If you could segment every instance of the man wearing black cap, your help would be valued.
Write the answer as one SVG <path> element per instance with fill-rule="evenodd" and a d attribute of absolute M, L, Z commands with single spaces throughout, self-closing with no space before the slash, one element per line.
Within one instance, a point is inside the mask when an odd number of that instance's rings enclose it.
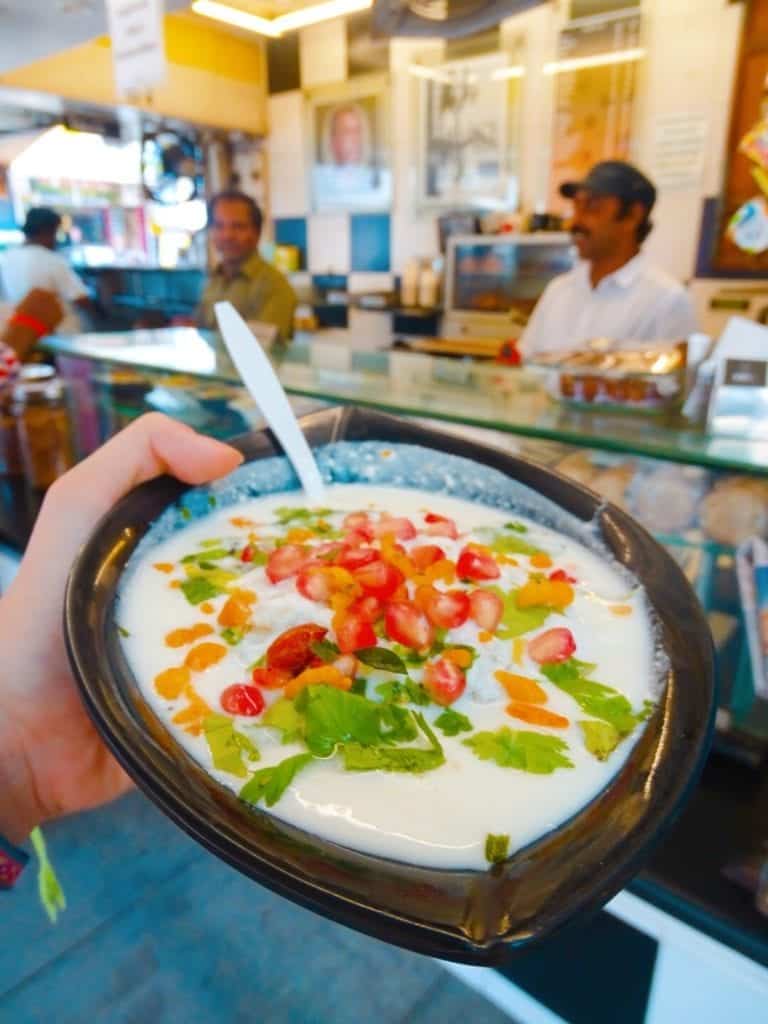
<path fill-rule="evenodd" d="M 573 270 L 555 279 L 545 290 L 518 344 L 525 360 L 544 352 L 574 350 L 592 338 L 606 338 L 619 342 L 678 340 L 686 337 L 697 329 L 692 302 L 683 286 L 658 268 L 651 266 L 641 252 L 641 245 L 652 229 L 650 214 L 656 199 L 656 188 L 636 167 L 620 161 L 605 161 L 594 166 L 583 181 L 563 183 L 559 192 L 574 203 L 571 233 L 581 261 Z"/>
<path fill-rule="evenodd" d="M 81 329 L 80 321 L 72 307 L 87 309 L 92 305 L 84 284 L 63 256 L 55 252 L 57 233 L 62 219 L 55 210 L 45 207 L 32 207 L 28 212 L 22 229 L 25 236 L 25 244 L 21 247 L 10 249 L 0 255 L 0 298 L 16 307 L 33 289 L 43 289 L 56 294 L 64 306 L 65 315 L 57 330 L 62 333 L 76 332 Z"/>

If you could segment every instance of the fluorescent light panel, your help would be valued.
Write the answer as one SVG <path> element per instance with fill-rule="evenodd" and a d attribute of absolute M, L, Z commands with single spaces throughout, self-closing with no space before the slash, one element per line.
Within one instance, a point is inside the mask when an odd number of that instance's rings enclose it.
<path fill-rule="evenodd" d="M 263 18 L 230 6 L 217 0 L 193 0 L 192 10 L 198 14 L 221 22 L 266 36 L 276 38 L 287 32 L 293 31 L 307 26 L 361 11 L 371 7 L 373 0 L 330 0 L 291 12 L 272 19 Z"/>
<path fill-rule="evenodd" d="M 543 67 L 544 74 L 552 75 L 580 69 L 638 61 L 644 57 L 646 51 L 642 48 L 634 48 L 579 58 L 566 59 L 547 63 Z"/>
<path fill-rule="evenodd" d="M 493 79 L 499 80 L 508 79 L 515 79 L 524 77 L 525 73 L 525 67 L 521 65 L 514 65 L 503 68 L 500 68 L 495 70 L 492 75 Z"/>

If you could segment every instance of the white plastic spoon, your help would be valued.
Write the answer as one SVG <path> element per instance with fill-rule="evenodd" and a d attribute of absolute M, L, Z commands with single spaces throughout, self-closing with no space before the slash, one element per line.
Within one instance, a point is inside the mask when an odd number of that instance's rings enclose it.
<path fill-rule="evenodd" d="M 322 504 L 324 499 L 324 484 L 315 459 L 274 370 L 258 341 L 230 302 L 219 302 L 213 307 L 222 336 L 233 362 L 249 392 L 292 463 L 308 499 L 312 504 Z"/>

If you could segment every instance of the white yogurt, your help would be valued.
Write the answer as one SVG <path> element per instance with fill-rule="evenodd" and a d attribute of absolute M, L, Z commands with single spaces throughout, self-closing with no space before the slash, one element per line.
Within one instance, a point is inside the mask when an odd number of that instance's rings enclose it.
<path fill-rule="evenodd" d="M 345 771 L 340 757 L 313 761 L 296 778 L 269 813 L 311 833 L 355 849 L 410 863 L 447 868 L 484 868 L 486 835 L 509 834 L 511 854 L 564 822 L 598 794 L 622 766 L 642 729 L 641 725 L 603 762 L 587 751 L 578 721 L 588 718 L 569 695 L 542 678 L 539 666 L 523 651 L 520 663 L 513 663 L 513 641 L 495 638 L 479 644 L 477 626 L 470 620 L 450 634 L 451 641 L 476 646 L 479 653 L 467 676 L 467 689 L 452 707 L 471 719 L 473 733 L 505 727 L 556 735 L 567 742 L 574 767 L 542 776 L 480 760 L 463 741 L 469 734 L 440 738 L 447 763 L 423 774 Z M 213 627 L 227 596 L 213 598 L 214 614 L 204 614 L 168 583 L 182 575 L 177 563 L 206 539 L 240 537 L 244 544 L 250 528 L 262 539 L 277 507 L 296 504 L 296 493 L 276 495 L 213 513 L 147 551 L 123 581 L 116 620 L 130 634 L 123 639 L 127 657 L 146 698 L 177 740 L 220 782 L 238 793 L 245 780 L 214 769 L 204 736 L 192 736 L 169 721 L 186 702 L 158 697 L 153 680 L 165 669 L 180 664 L 187 649 L 171 650 L 164 641 L 169 631 L 207 620 Z M 621 691 L 636 709 L 657 695 L 653 632 L 642 590 L 610 563 L 568 538 L 525 520 L 524 539 L 546 550 L 555 565 L 576 578 L 574 602 L 525 637 L 525 641 L 554 626 L 568 626 L 576 642 L 576 658 L 597 665 L 589 677 Z M 219 714 L 221 692 L 232 683 L 251 681 L 247 669 L 282 631 L 307 621 L 330 627 L 332 611 L 297 594 L 294 578 L 271 584 L 262 568 L 254 569 L 236 583 L 257 593 L 252 631 L 215 666 L 194 674 L 194 690 Z M 403 546 L 436 542 L 452 560 L 469 540 L 486 540 L 481 528 L 502 529 L 510 514 L 445 496 L 411 490 L 359 485 L 339 485 L 328 488 L 327 506 L 341 512 L 370 508 L 410 517 L 419 529 L 426 510 L 455 519 L 460 539 L 421 536 Z M 536 679 L 547 692 L 547 709 L 570 719 L 567 729 L 548 729 L 511 718 L 505 710 L 510 700 L 493 674 L 498 668 Z M 302 743 L 284 745 L 277 730 L 258 727 L 258 718 L 237 718 L 237 727 L 257 744 L 262 760 L 250 766 L 254 771 L 306 750 Z M 497 584 L 505 591 L 525 583 L 533 570 L 526 555 L 514 556 L 519 565 L 503 564 Z M 365 668 L 369 697 L 375 698 L 374 685 L 395 677 Z M 249 518 L 260 525 L 236 529 L 230 522 L 233 516 Z M 420 710 L 431 723 L 444 709 L 433 705 Z M 172 574 L 156 570 L 157 563 L 175 564 Z M 268 702 L 280 697 L 280 691 L 264 690 Z M 325 516 L 334 525 L 342 517 Z"/>

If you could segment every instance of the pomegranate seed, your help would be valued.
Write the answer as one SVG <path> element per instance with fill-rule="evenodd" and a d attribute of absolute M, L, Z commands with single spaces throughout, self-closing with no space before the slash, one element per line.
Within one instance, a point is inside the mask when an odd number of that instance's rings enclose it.
<path fill-rule="evenodd" d="M 562 569 L 557 569 L 549 574 L 549 580 L 554 581 L 566 582 L 570 584 L 575 584 L 577 580 Z"/>
<path fill-rule="evenodd" d="M 253 547 L 249 544 L 242 549 L 240 556 L 240 560 L 244 563 L 249 563 L 253 561 L 254 553 Z"/>
<path fill-rule="evenodd" d="M 235 684 L 226 688 L 221 695 L 220 702 L 221 706 L 228 714 L 252 717 L 258 716 L 264 710 L 265 702 L 263 695 L 257 687 L 244 684 Z"/>

